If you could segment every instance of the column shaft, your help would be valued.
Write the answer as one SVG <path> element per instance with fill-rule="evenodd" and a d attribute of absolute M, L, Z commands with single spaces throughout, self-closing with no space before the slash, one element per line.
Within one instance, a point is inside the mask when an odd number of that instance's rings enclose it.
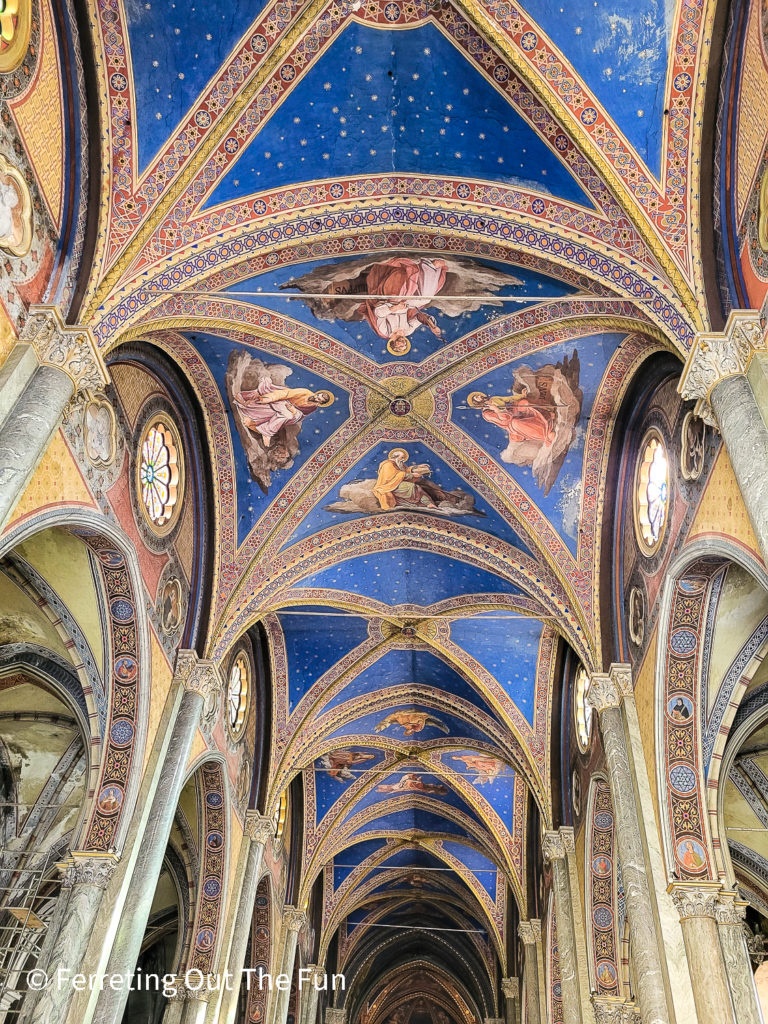
<path fill-rule="evenodd" d="M 281 953 L 279 974 L 286 975 L 288 979 L 292 979 L 299 932 L 306 922 L 305 915 L 292 907 L 285 907 L 283 916 L 284 926 L 284 937 Z M 281 990 L 274 987 L 269 1001 L 270 1009 L 269 1018 L 270 1024 L 286 1024 L 290 997 L 290 986 Z M 276 984 L 273 978 L 273 986 Z"/>
<path fill-rule="evenodd" d="M 133 975 L 140 951 L 180 795 L 185 781 L 190 753 L 207 694 L 219 688 L 220 681 L 212 663 L 199 661 L 193 652 L 178 652 L 177 673 L 185 688 L 174 723 L 147 826 L 141 839 L 130 885 L 106 970 L 107 975 Z M 99 996 L 93 1018 L 93 1024 L 121 1024 L 129 990 L 112 991 L 106 987 Z"/>
<path fill-rule="evenodd" d="M 242 884 L 229 953 L 227 969 L 232 977 L 231 990 L 223 993 L 218 1019 L 223 1024 L 233 1024 L 237 1009 L 248 941 L 250 934 L 255 901 L 263 860 L 265 844 L 274 831 L 271 821 L 249 810 L 246 815 L 244 841 L 248 846 Z"/>
<path fill-rule="evenodd" d="M 768 563 L 768 475 L 764 472 L 768 461 L 768 430 L 762 417 L 752 388 L 746 376 L 734 375 L 723 379 L 715 385 L 710 395 L 710 401 L 751 523 L 764 559 Z"/>
<path fill-rule="evenodd" d="M 549 832 L 544 835 L 543 849 L 545 858 L 551 862 L 553 873 L 553 889 L 555 902 L 557 925 L 557 936 L 560 970 L 560 977 L 563 1007 L 564 1024 L 581 1024 L 580 999 L 570 885 L 566 856 L 565 844 L 561 835 L 556 832 Z"/>
<path fill-rule="evenodd" d="M 734 1017 L 721 949 L 716 918 L 716 890 L 720 887 L 715 883 L 673 884 L 669 889 L 680 915 L 689 972 L 691 979 L 698 1024 L 732 1024 Z"/>
<path fill-rule="evenodd" d="M 635 793 L 629 758 L 626 733 L 620 703 L 619 683 L 609 675 L 594 675 L 587 695 L 593 707 L 598 711 L 616 822 L 616 838 L 621 865 L 637 985 L 637 999 L 644 1024 L 670 1024 L 660 954 L 661 943 L 655 927 Z"/>
<path fill-rule="evenodd" d="M 762 1024 L 752 969 L 744 929 L 744 906 L 726 894 L 721 897 L 720 905 L 717 909 L 717 919 L 720 943 L 728 982 L 738 1024 Z"/>
<path fill-rule="evenodd" d="M 8 392 L 0 408 L 0 530 L 7 524 L 27 484 L 59 424 L 68 404 L 76 392 L 92 393 L 103 389 L 110 378 L 92 335 L 87 328 L 66 326 L 58 309 L 52 306 L 32 306 L 20 340 L 22 344 L 12 354 L 11 364 L 2 376 L 2 382 Z M 20 388 L 32 365 L 26 351 L 27 344 L 33 350 L 35 362 L 40 363 L 21 392 Z"/>
<path fill-rule="evenodd" d="M 52 944 L 47 970 L 49 983 L 38 999 L 29 1017 L 32 1024 L 61 1024 L 75 991 L 71 983 L 72 976 L 80 971 L 104 891 L 114 871 L 116 860 L 110 856 L 75 856 L 74 863 L 65 876 L 61 898 L 66 898 L 66 906 L 58 933 Z"/>
<path fill-rule="evenodd" d="M 64 371 L 50 366 L 40 366 L 35 372 L 26 388 L 10 412 L 0 431 L 0 529 L 6 525 L 60 422 L 67 405 L 74 394 L 74 382 Z"/>
<path fill-rule="evenodd" d="M 541 923 L 538 919 L 525 922 L 520 922 L 519 933 L 525 947 L 524 973 L 526 996 L 526 1024 L 547 1024 L 545 1014 L 545 1001 L 540 990 L 539 977 L 540 977 L 539 964 L 541 953 Z"/>
<path fill-rule="evenodd" d="M 315 1024 L 320 991 L 316 986 L 316 982 L 321 983 L 324 973 L 323 968 L 318 965 L 310 964 L 304 969 L 309 972 L 309 981 L 302 986 L 300 994 L 300 1009 L 299 1024 Z"/>

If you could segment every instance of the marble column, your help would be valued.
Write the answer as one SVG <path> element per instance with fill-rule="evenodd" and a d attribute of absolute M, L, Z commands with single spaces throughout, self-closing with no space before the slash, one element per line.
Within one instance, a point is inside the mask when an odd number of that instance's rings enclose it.
<path fill-rule="evenodd" d="M 684 400 L 697 400 L 696 413 L 719 430 L 730 459 L 737 482 L 763 558 L 768 562 L 768 475 L 764 472 L 768 461 L 768 430 L 748 375 L 753 356 L 766 352 L 766 340 L 760 322 L 759 312 L 755 310 L 733 310 L 729 316 L 724 331 L 717 333 L 701 333 L 697 335 L 679 384 L 679 390 Z"/>
<path fill-rule="evenodd" d="M 630 763 L 625 725 L 621 706 L 624 692 L 632 693 L 631 675 L 628 666 L 612 665 L 609 674 L 593 674 L 586 699 L 597 712 L 606 759 L 616 824 L 616 840 L 622 868 L 622 874 L 637 983 L 637 999 L 644 1024 L 670 1024 L 660 952 L 664 946 L 657 932 L 652 908 L 647 866 L 642 841 L 635 791 Z"/>
<path fill-rule="evenodd" d="M 542 845 L 544 859 L 551 863 L 553 874 L 553 888 L 557 921 L 557 935 L 564 1024 L 581 1024 L 580 999 L 570 881 L 566 859 L 569 845 L 572 850 L 574 842 L 572 830 L 545 832 Z"/>
<path fill-rule="evenodd" d="M 532 919 L 528 921 L 521 921 L 518 930 L 520 938 L 524 945 L 525 955 L 524 963 L 526 999 L 526 1024 L 546 1024 L 545 1011 L 545 1002 L 542 997 L 539 981 L 539 962 L 541 958 L 541 920 Z"/>
<path fill-rule="evenodd" d="M 746 904 L 739 899 L 737 892 L 720 892 L 716 910 L 716 914 L 721 948 L 735 1014 L 738 1024 L 762 1024 L 757 998 L 752 968 L 744 930 Z"/>
<path fill-rule="evenodd" d="M 162 1020 L 162 1024 L 202 1024 L 209 1005 L 217 994 L 218 979 L 214 976 L 207 976 L 198 971 L 193 971 L 175 977 L 175 994 L 168 997 L 165 1011 Z"/>
<path fill-rule="evenodd" d="M 178 803 L 186 777 L 190 754 L 206 700 L 210 694 L 220 693 L 222 686 L 217 666 L 213 662 L 200 660 L 194 651 L 180 650 L 177 655 L 174 683 L 183 689 L 146 827 L 142 836 L 124 906 L 105 974 L 133 976 L 138 958 Z M 121 1024 L 129 991 L 113 991 L 105 988 L 100 994 L 94 1011 L 93 1024 Z"/>
<path fill-rule="evenodd" d="M 697 1017 L 697 1024 L 732 1024 L 734 1016 L 721 948 L 717 922 L 717 911 L 720 883 L 692 882 L 688 883 L 671 883 L 669 890 L 680 916 Z M 738 1024 L 743 1024 L 739 1017 Z"/>
<path fill-rule="evenodd" d="M 90 330 L 84 327 L 67 327 L 55 306 L 32 306 L 19 343 L 10 358 L 10 365 L 1 378 L 6 397 L 0 408 L 0 530 L 6 525 L 60 422 L 69 403 L 76 394 L 102 391 L 108 382 L 109 376 Z M 36 367 L 21 390 L 32 359 L 32 352 L 35 357 Z"/>
<path fill-rule="evenodd" d="M 76 852 L 72 854 L 72 861 L 63 878 L 60 899 L 66 901 L 58 932 L 52 943 L 46 971 L 49 981 L 37 1000 L 28 1018 L 33 1024 L 60 1024 L 64 1019 L 75 990 L 71 982 L 72 976 L 80 972 L 102 898 L 116 867 L 117 858 L 109 854 L 92 854 Z"/>
<path fill-rule="evenodd" d="M 232 935 L 227 966 L 232 978 L 232 989 L 223 993 L 218 1019 L 223 1024 L 233 1024 L 236 1014 L 255 901 L 266 843 L 274 836 L 274 823 L 254 810 L 248 810 L 245 815 L 243 843 L 248 844 L 240 894 Z"/>
<path fill-rule="evenodd" d="M 314 964 L 308 964 L 300 972 L 301 987 L 300 992 L 300 1011 L 299 1024 L 315 1024 L 317 1016 L 317 1007 L 325 976 L 325 971 L 322 966 Z M 302 981 L 301 977 L 306 972 L 307 981 Z"/>
<path fill-rule="evenodd" d="M 293 976 L 294 963 L 299 933 L 307 922 L 306 915 L 292 906 L 285 906 L 282 914 L 283 928 L 283 940 L 278 975 L 286 975 L 290 981 Z M 286 1024 L 290 995 L 290 986 L 281 990 L 276 988 L 274 975 L 270 1002 L 273 1010 L 270 1015 L 270 1024 Z"/>
<path fill-rule="evenodd" d="M 620 998 L 593 996 L 593 1005 L 596 1024 L 643 1024 L 640 1014 L 634 1003 Z"/>
<path fill-rule="evenodd" d="M 515 977 L 502 978 L 501 985 L 502 991 L 505 998 L 505 1018 L 506 1024 L 521 1024 L 520 1007 L 520 990 L 519 979 Z"/>

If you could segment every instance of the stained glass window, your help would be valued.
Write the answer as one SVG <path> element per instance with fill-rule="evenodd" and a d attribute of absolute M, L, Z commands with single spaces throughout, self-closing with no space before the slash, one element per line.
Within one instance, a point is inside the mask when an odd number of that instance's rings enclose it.
<path fill-rule="evenodd" d="M 581 752 L 586 752 L 589 746 L 592 732 L 592 719 L 593 709 L 587 702 L 586 697 L 589 684 L 589 676 L 584 668 L 580 667 L 576 676 L 575 689 L 575 712 L 577 739 Z"/>
<path fill-rule="evenodd" d="M 667 454 L 662 438 L 656 431 L 651 431 L 646 437 L 642 448 L 636 476 L 635 505 L 635 519 L 639 541 L 647 554 L 651 554 L 657 549 L 661 541 L 666 523 L 668 511 L 669 483 L 669 470 Z"/>
<path fill-rule="evenodd" d="M 250 671 L 247 657 L 244 652 L 240 652 L 234 661 L 229 674 L 227 695 L 228 709 L 228 721 L 231 733 L 234 738 L 238 738 L 242 733 L 245 721 L 250 685 Z"/>
<path fill-rule="evenodd" d="M 175 430 L 169 420 L 157 418 L 151 421 L 145 429 L 140 446 L 138 470 L 138 490 L 143 509 L 149 521 L 158 532 L 167 532 L 172 527 L 179 513 L 182 490 L 182 462 L 180 444 Z"/>

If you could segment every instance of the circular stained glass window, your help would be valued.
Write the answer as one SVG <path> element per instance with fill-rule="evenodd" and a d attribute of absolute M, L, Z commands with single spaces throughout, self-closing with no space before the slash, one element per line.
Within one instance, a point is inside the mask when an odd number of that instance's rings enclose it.
<path fill-rule="evenodd" d="M 636 531 L 639 543 L 646 554 L 653 554 L 658 548 L 663 537 L 668 515 L 669 483 L 669 467 L 666 449 L 660 434 L 655 430 L 650 430 L 646 436 L 642 444 L 636 472 L 634 509 Z"/>
<path fill-rule="evenodd" d="M 585 753 L 589 747 L 592 733 L 593 708 L 587 702 L 586 698 L 589 685 L 589 676 L 584 668 L 580 667 L 577 674 L 575 684 L 575 698 L 574 703 L 577 738 L 580 750 Z"/>
<path fill-rule="evenodd" d="M 242 734 L 245 722 L 250 688 L 250 668 L 246 654 L 241 651 L 235 659 L 229 673 L 227 693 L 228 723 L 231 734 L 237 740 Z"/>
<path fill-rule="evenodd" d="M 156 532 L 162 534 L 168 533 L 178 519 L 183 491 L 183 463 L 181 447 L 176 429 L 169 418 L 161 415 L 152 418 L 145 428 L 140 443 L 137 471 L 137 486 L 141 506 L 146 517 Z"/>

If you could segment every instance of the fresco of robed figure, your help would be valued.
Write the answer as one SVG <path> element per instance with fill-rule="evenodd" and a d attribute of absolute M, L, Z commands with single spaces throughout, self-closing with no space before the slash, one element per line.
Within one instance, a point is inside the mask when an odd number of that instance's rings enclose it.
<path fill-rule="evenodd" d="M 298 288 L 315 317 L 327 321 L 366 322 L 379 337 L 387 341 L 387 349 L 393 356 L 406 356 L 411 348 L 410 337 L 419 329 L 426 329 L 439 339 L 444 341 L 444 333 L 436 318 L 425 310 L 430 307 L 451 318 L 478 310 L 487 305 L 502 305 L 493 295 L 501 289 L 521 282 L 510 275 L 457 256 L 429 257 L 418 254 L 382 254 L 372 257 L 319 267 L 301 277 L 282 284 L 281 288 Z"/>
<path fill-rule="evenodd" d="M 508 442 L 501 454 L 502 461 L 519 466 L 530 466 L 536 483 L 546 496 L 551 489 L 572 444 L 582 407 L 583 393 L 579 385 L 580 366 L 578 354 L 575 350 L 571 357 L 566 356 L 556 364 L 546 364 L 534 369 L 526 365 L 516 368 L 513 375 L 511 395 L 492 396 L 480 391 L 469 393 L 466 405 L 481 412 L 482 418 L 506 431 Z"/>
<path fill-rule="evenodd" d="M 377 477 L 356 480 L 342 486 L 339 492 L 341 500 L 325 506 L 326 511 L 341 513 L 356 513 L 373 514 L 393 511 L 397 509 L 431 512 L 449 516 L 472 515 L 485 515 L 475 508 L 475 497 L 459 488 L 448 491 L 430 478 L 432 471 L 427 463 L 408 465 L 409 452 L 401 447 L 389 451 L 387 458 L 380 463 Z"/>
<path fill-rule="evenodd" d="M 272 471 L 290 468 L 300 449 L 298 438 L 304 421 L 308 416 L 333 404 L 335 396 L 329 391 L 286 387 L 285 382 L 292 372 L 291 368 L 282 364 L 267 363 L 243 350 L 236 350 L 231 353 L 227 366 L 226 385 L 231 409 L 246 456 L 251 476 L 267 494 Z"/>

